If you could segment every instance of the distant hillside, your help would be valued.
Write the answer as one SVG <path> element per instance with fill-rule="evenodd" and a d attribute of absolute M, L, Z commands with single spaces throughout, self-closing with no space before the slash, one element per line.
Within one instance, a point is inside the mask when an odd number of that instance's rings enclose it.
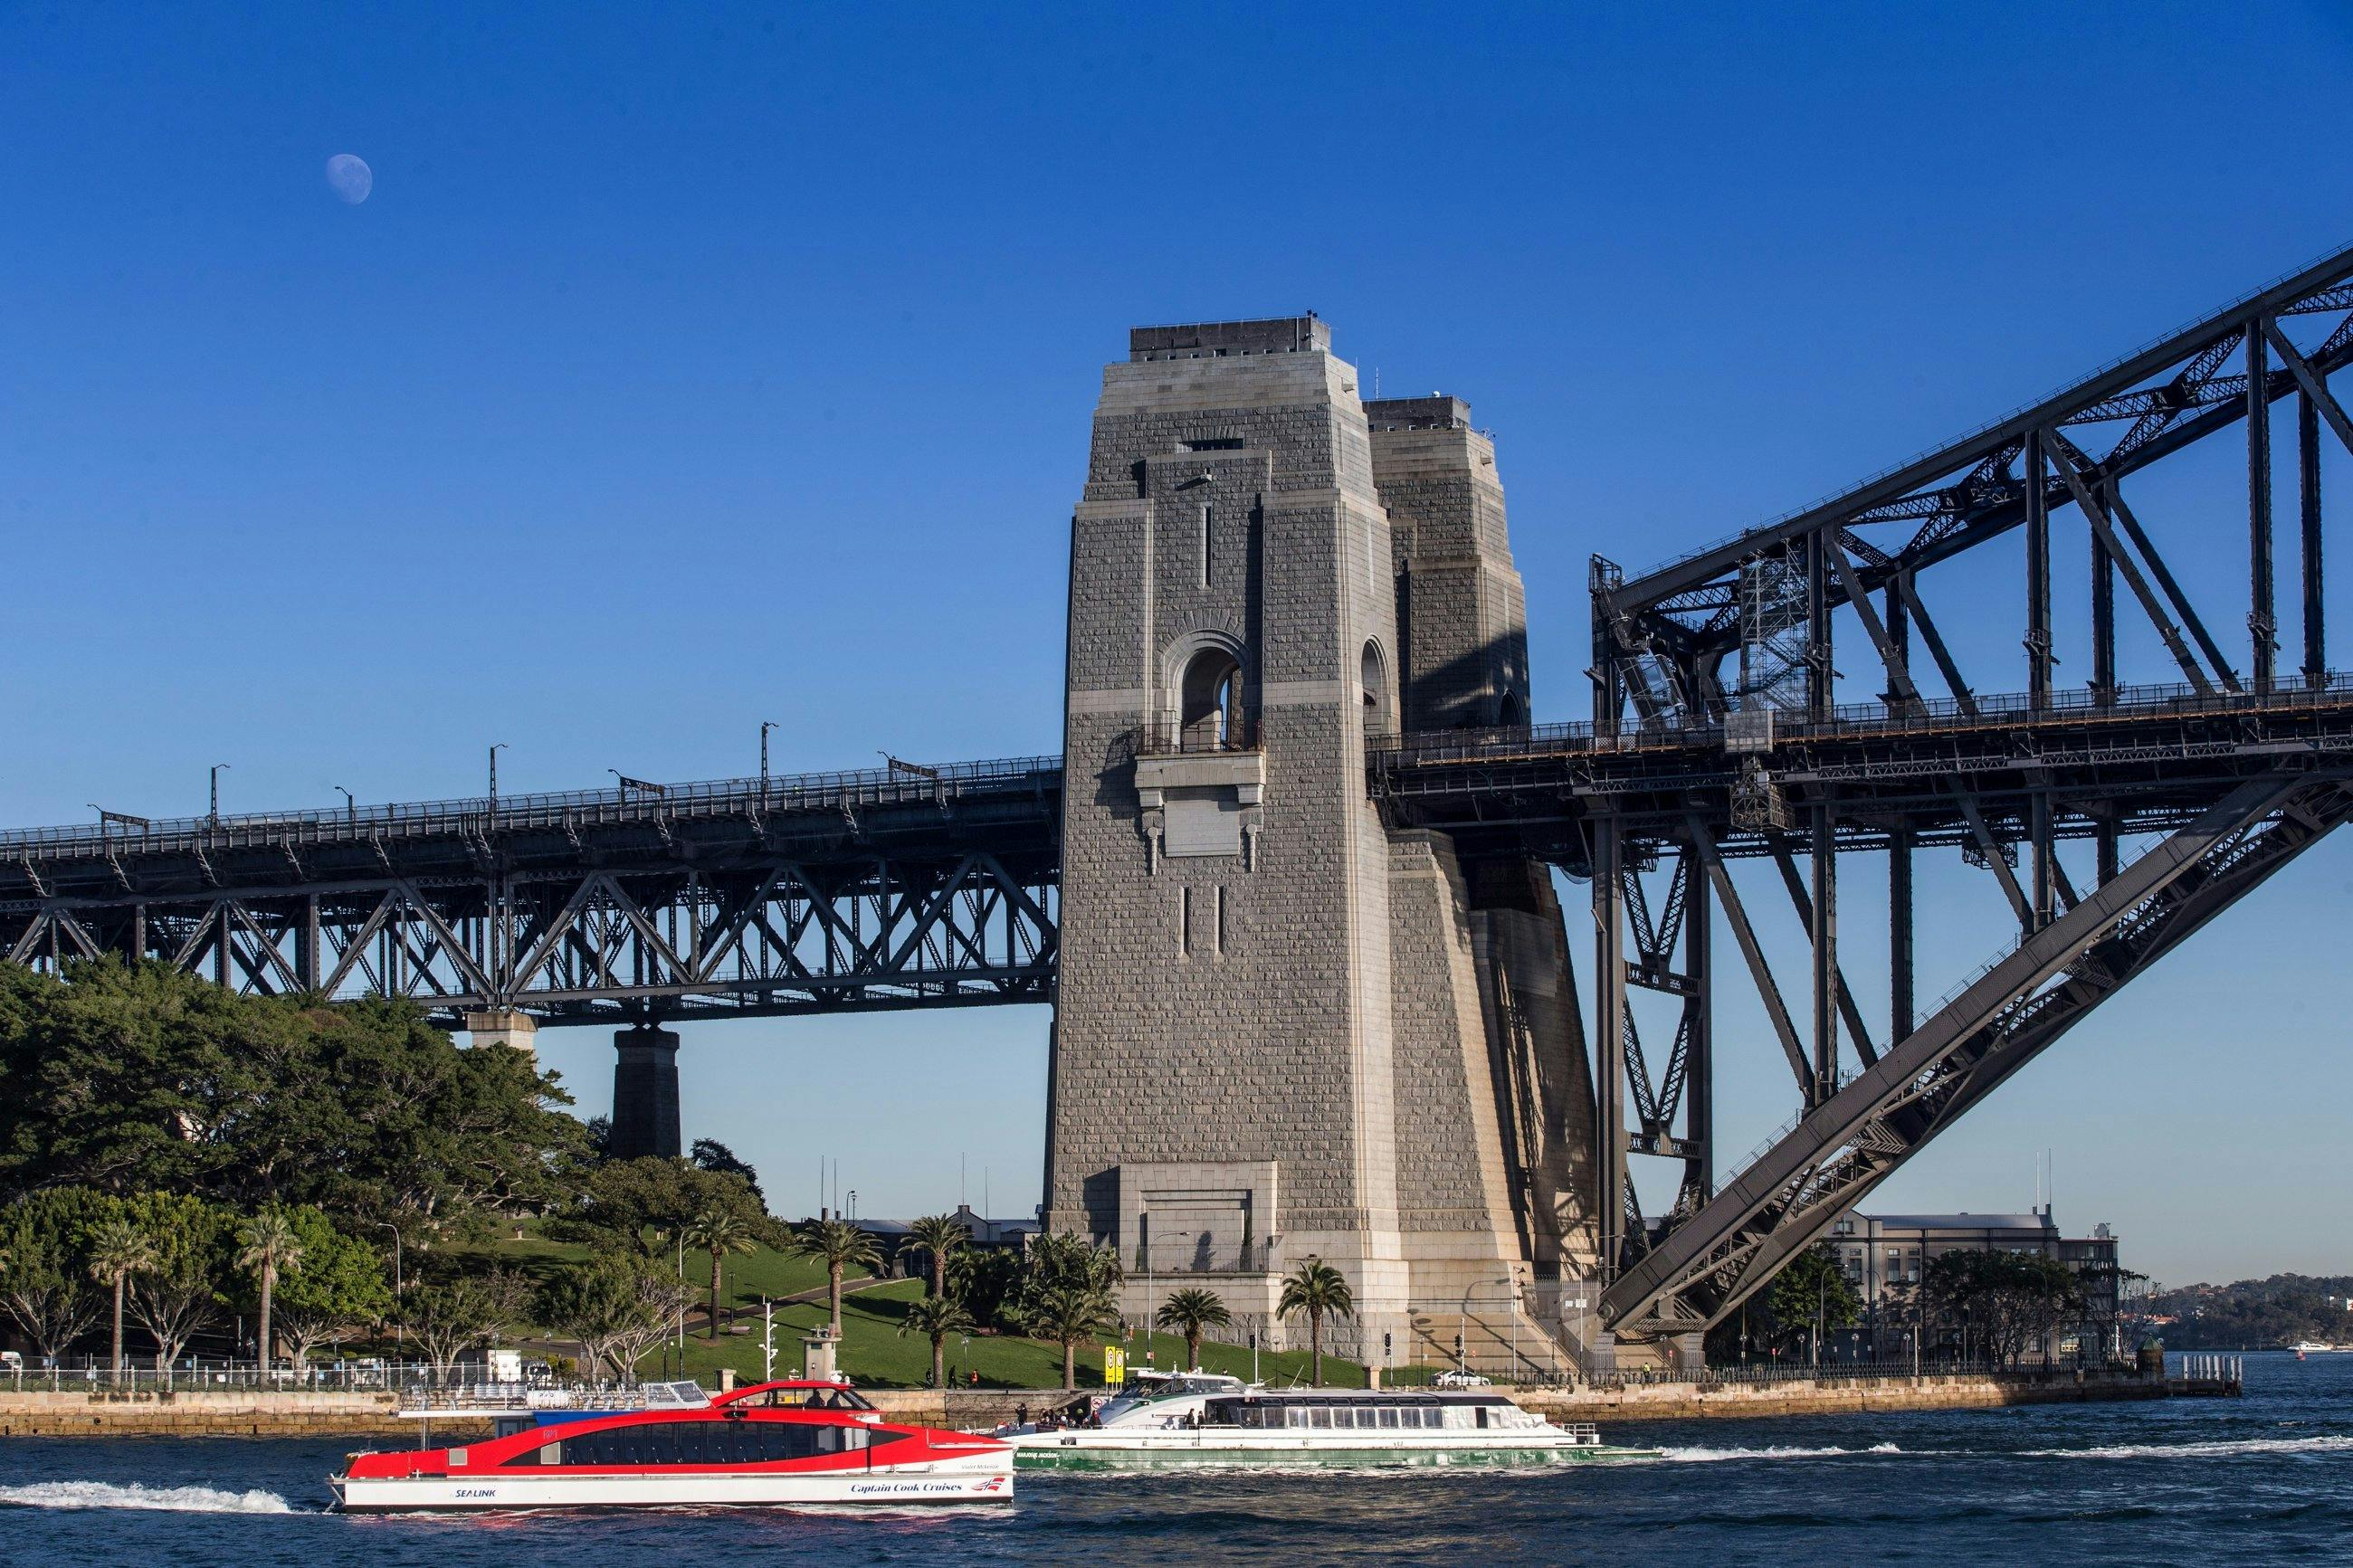
<path fill-rule="evenodd" d="M 2199 1284 L 2157 1290 L 2145 1299 L 2142 1310 L 2154 1320 L 2149 1328 L 2170 1349 L 2278 1349 L 2306 1340 L 2353 1344 L 2353 1275 L 2320 1278 L 2282 1273 L 2261 1280 L 2242 1280 L 2225 1285 Z"/>

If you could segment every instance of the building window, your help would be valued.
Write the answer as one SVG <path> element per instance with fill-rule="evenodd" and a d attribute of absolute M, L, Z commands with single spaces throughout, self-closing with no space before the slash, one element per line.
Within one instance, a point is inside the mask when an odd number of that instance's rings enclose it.
<path fill-rule="evenodd" d="M 1179 952 L 1181 957 L 1189 957 L 1191 953 L 1192 890 L 1187 887 L 1179 889 Z"/>
<path fill-rule="evenodd" d="M 1215 921 L 1213 951 L 1215 955 L 1221 958 L 1226 952 L 1229 937 L 1228 889 L 1220 884 L 1216 890 Z"/>
<path fill-rule="evenodd" d="M 1199 558 L 1200 565 L 1199 586 L 1206 589 L 1211 585 L 1213 564 L 1213 509 L 1206 503 L 1199 510 Z"/>

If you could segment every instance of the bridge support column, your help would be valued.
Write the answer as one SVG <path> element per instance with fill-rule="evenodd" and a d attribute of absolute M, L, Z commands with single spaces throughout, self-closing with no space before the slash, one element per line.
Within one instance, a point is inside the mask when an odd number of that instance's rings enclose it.
<path fill-rule="evenodd" d="M 682 1153 L 677 1059 L 679 1037 L 675 1032 L 650 1026 L 638 1026 L 616 1032 L 617 1055 L 609 1148 L 614 1158 L 678 1157 Z"/>
<path fill-rule="evenodd" d="M 514 1009 L 491 1009 L 479 1012 L 469 1012 L 463 1016 L 464 1026 L 475 1048 L 501 1046 L 535 1053 L 536 1019 L 530 1015 Z"/>

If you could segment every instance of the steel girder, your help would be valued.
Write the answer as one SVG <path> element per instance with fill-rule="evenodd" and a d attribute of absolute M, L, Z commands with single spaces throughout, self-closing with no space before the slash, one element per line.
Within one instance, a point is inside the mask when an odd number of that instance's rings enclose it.
<path fill-rule="evenodd" d="M 781 858 L 707 872 L 584 869 L 457 882 L 395 879 L 297 891 L 240 889 L 195 898 L 164 896 L 130 906 L 56 899 L 14 912 L 7 958 L 39 967 L 115 951 L 165 961 L 250 994 L 395 995 L 421 1001 L 454 1027 L 470 1012 L 514 1008 L 551 1024 L 1050 1001 L 1058 940 L 1056 879 L 1050 865 L 1016 871 L 996 854 L 976 849 L 950 859 L 886 858 L 820 866 Z"/>
<path fill-rule="evenodd" d="M 73 829 L 0 836 L 0 876 L 22 879 L 16 897 L 0 894 L 0 954 L 45 968 L 109 952 L 163 960 L 249 994 L 412 996 L 454 1026 L 470 1012 L 515 1008 L 555 1023 L 1050 1001 L 1058 944 L 1060 767 L 1055 758 L 1008 763 L 540 796 L 148 825 L 140 833 Z"/>
<path fill-rule="evenodd" d="M 2094 536 L 2094 689 L 2113 684 L 2113 574 L 2122 574 L 2189 681 L 2234 686 L 2242 679 L 2123 498 L 2123 481 L 2200 440 L 2243 422 L 2249 428 L 2250 680 L 2269 684 L 2273 635 L 2269 407 L 2282 398 L 2297 398 L 2305 470 L 2315 476 L 2319 426 L 2353 447 L 2353 427 L 2327 379 L 2353 358 L 2353 247 L 2260 289 L 2046 398 L 1831 497 L 1635 578 L 1597 556 L 1592 578 L 1596 722 L 1615 727 L 1626 714 L 1705 719 L 1738 704 L 1716 667 L 1742 644 L 1742 574 L 1784 568 L 1803 590 L 1814 708 L 1828 706 L 1833 616 L 1850 610 L 1874 663 L 1885 665 L 1893 701 L 1921 689 L 1907 645 L 1915 623 L 1951 694 L 1965 700 L 1968 690 L 1917 594 L 1918 574 L 2022 527 L 2029 533 L 2023 627 L 2033 691 L 2048 690 L 2050 672 L 2049 525 L 2058 511 L 2078 507 Z M 2306 674 L 2322 668 L 2316 548 L 2306 550 Z M 2302 486 L 2305 540 L 2317 547 L 2317 477 Z"/>
<path fill-rule="evenodd" d="M 1912 1154 L 2151 963 L 2353 814 L 2353 770 L 2263 776 L 2244 782 L 1968 983 L 1917 1029 L 1808 1111 L 1748 1167 L 1735 1173 L 1707 1204 L 1625 1267 L 1602 1295 L 1603 1318 L 1630 1333 L 1699 1331 L 1720 1321 Z"/>

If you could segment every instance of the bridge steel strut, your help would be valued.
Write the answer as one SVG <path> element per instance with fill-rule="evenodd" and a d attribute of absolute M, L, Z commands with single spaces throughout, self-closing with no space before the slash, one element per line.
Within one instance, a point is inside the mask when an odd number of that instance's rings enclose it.
<path fill-rule="evenodd" d="M 1622 788 L 1585 834 L 1554 828 L 1556 860 L 1593 873 L 1596 922 L 1611 929 L 1641 910 L 1600 868 L 1759 850 L 1774 858 L 1807 934 L 1807 1016 L 1794 1023 L 1742 917 L 1731 921 L 1768 1019 L 1799 1077 L 1799 1113 L 1753 1164 L 1694 1199 L 1688 1173 L 1719 1166 L 1701 1131 L 1669 1147 L 1651 1122 L 1635 1137 L 1616 1107 L 1602 1108 L 1597 1214 L 1625 1218 L 1603 1238 L 1603 1321 L 1624 1334 L 1679 1334 L 1711 1326 L 1920 1145 L 2162 952 L 2340 819 L 2344 695 L 2327 672 L 2322 565 L 2321 427 L 2353 450 L 2353 430 L 2328 379 L 2353 358 L 2353 249 L 2285 277 L 2051 396 L 1824 500 L 1636 578 L 1595 558 L 1594 751 L 1719 738 L 1718 778 L 1685 763 L 1686 797 L 1648 824 Z M 2246 429 L 2247 646 L 2234 662 L 2126 497 L 2167 458 L 2239 423 Z M 1941 840 L 1990 872 L 2019 919 L 2021 946 L 1961 994 L 1916 1017 L 1913 856 Z M 2023 698 L 1989 702 L 1966 676 L 1929 611 L 1923 577 L 2017 531 Z M 1889 854 L 1889 1045 L 1876 1048 L 1838 963 L 1838 861 L 1862 848 Z M 2284 683 L 2277 668 L 2271 406 L 2295 399 L 2302 659 Z M 2071 509 L 2090 548 L 2088 683 L 2063 690 L 2053 608 L 2053 530 Z M 2115 585 L 2119 578 L 2185 684 L 2169 691 L 2122 684 Z M 1643 1217 L 1627 1157 L 1672 1152 L 1687 1176 L 1663 1216 Z M 1838 706 L 1837 626 L 1858 627 L 1877 689 L 1874 704 Z M 1597 1080 L 1631 1084 L 1639 1110 L 1652 1101 L 1631 1016 L 1605 1037 L 1626 1061 Z M 1389 785 L 1433 819 L 1447 816 L 1424 759 L 1401 759 Z M 1618 942 L 1598 949 L 1601 1017 L 1625 1010 Z M 1927 757 L 1922 725 L 1949 724 L 1952 742 L 1907 787 L 1894 781 Z M 2070 875 L 2061 844 L 2084 837 L 2095 844 L 2089 875 Z M 2192 713 L 2237 710 L 2246 749 Z M 2126 862 L 2123 836 L 2163 831 L 2163 844 Z M 2294 694 L 2308 700 L 2310 722 L 2285 721 L 2274 703 Z M 1915 630 L 1935 667 L 1927 676 L 1911 662 Z M 1715 979 L 1701 963 L 1687 978 L 1704 997 Z M 1726 876 L 1718 899 L 1729 916 L 1739 908 Z"/>
<path fill-rule="evenodd" d="M 1543 856 L 1591 883 L 1596 933 L 1597 1215 L 1604 1324 L 1633 1337 L 1687 1334 L 1718 1321 L 1889 1171 L 2164 951 L 2338 821 L 2353 752 L 2353 683 L 2328 673 L 2323 618 L 2322 438 L 2353 450 L 2353 428 L 2329 382 L 2353 357 L 2353 248 L 2289 275 L 2044 399 L 1830 498 L 1637 576 L 1598 556 L 1591 568 L 1594 712 L 1590 724 L 1407 739 L 1371 760 L 1372 786 L 1394 818 Z M 2178 572 L 2142 516 L 2162 503 L 2166 459 L 2244 424 L 2249 643 L 2235 656 L 2214 632 L 2228 617 L 2198 601 L 2237 575 L 2207 560 Z M 1986 871 L 2018 921 L 2017 949 L 1962 994 L 1921 1007 L 1913 919 L 1918 855 L 1942 847 Z M 1704 1073 L 1727 1042 L 1708 1022 L 1717 980 L 1749 982 L 1795 1081 L 1796 1114 L 1744 1168 L 1720 1157 Z M 2018 676 L 1971 679 L 1931 606 L 1947 563 L 1973 556 L 2016 539 Z M 1841 860 L 1887 854 L 1889 995 L 1878 1040 L 1840 963 Z M 2271 405 L 2294 398 L 2301 657 L 2292 675 L 2277 669 Z M 1734 865 L 1769 859 L 1802 931 L 1808 973 L 1785 988 L 1767 962 L 1757 889 L 1745 901 Z M 1667 965 L 1645 881 L 1678 910 L 1704 885 L 1742 961 L 1717 974 L 1704 937 Z M 1653 1079 L 1633 993 L 1669 990 L 1684 1010 L 1664 1075 Z M 2118 603 L 2145 616 L 2168 685 L 2127 685 Z M 1645 1215 L 1632 1176 L 1644 1157 L 1679 1166 L 1665 1212 Z M 2080 525 L 2092 568 L 2079 579 L 2057 569 L 2062 530 Z M 2061 635 L 2088 630 L 2084 685 L 2063 686 Z M 2085 610 L 2053 605 L 2058 583 L 2087 586 Z M 1871 701 L 1841 700 L 1840 681 L 1870 681 Z M 2070 868 L 2064 847 L 2087 840 L 2091 863 Z"/>
<path fill-rule="evenodd" d="M 110 952 L 166 961 L 250 994 L 397 995 L 417 1000 L 454 1028 L 474 1012 L 527 1011 L 547 1025 L 1050 1001 L 1058 943 L 1060 759 L 1029 758 L 954 766 L 650 787 L 633 780 L 614 790 L 250 816 L 0 835 L 0 955 L 45 967 Z"/>

